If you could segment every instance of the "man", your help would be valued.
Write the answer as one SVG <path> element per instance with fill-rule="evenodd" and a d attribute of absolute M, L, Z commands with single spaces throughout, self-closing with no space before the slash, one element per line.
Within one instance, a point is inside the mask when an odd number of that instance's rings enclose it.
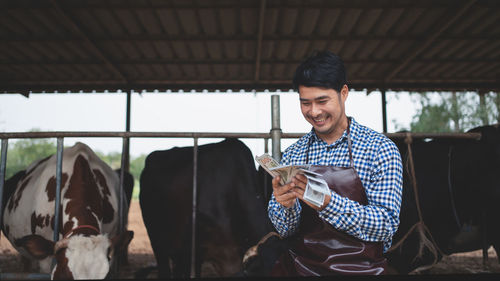
<path fill-rule="evenodd" d="M 268 212 L 271 222 L 282 237 L 297 236 L 294 241 L 298 241 L 280 262 L 282 270 L 275 270 L 276 275 L 320 275 L 352 273 L 357 274 L 384 274 L 384 261 L 382 254 L 391 247 L 392 237 L 398 228 L 402 191 L 402 168 L 401 157 L 395 144 L 382 134 L 358 123 L 345 113 L 345 103 L 349 92 L 343 62 L 338 56 L 328 51 L 319 52 L 308 58 L 297 67 L 293 80 L 294 87 L 299 93 L 301 110 L 305 119 L 313 126 L 312 130 L 286 149 L 280 164 L 287 165 L 311 164 L 322 167 L 343 168 L 353 168 L 353 179 L 349 184 L 354 187 L 360 179 L 361 192 L 367 202 L 362 203 L 363 199 L 353 200 L 334 191 L 337 183 L 329 182 L 330 194 L 325 196 L 324 204 L 320 207 L 303 200 L 308 178 L 300 174 L 294 177 L 291 182 L 281 185 L 279 176 L 272 180 L 273 193 L 268 205 Z M 324 223 L 331 231 L 349 235 L 347 239 L 359 244 L 359 249 L 366 247 L 358 243 L 366 243 L 371 245 L 380 244 L 380 253 L 374 258 L 368 260 L 353 254 L 349 260 L 340 258 L 340 254 L 350 247 L 330 247 L 341 243 L 332 243 L 336 234 L 324 234 L 324 227 L 313 226 Z M 337 264 L 354 262 L 351 267 L 342 267 Z M 304 217 L 304 209 L 308 209 L 312 216 Z M 307 221 L 319 218 L 318 222 L 312 225 Z M 322 245 L 319 249 L 311 248 L 313 244 Z M 315 234 L 308 232 L 308 228 L 315 228 Z M 355 260 L 366 267 L 360 269 Z M 338 180 L 344 180 L 341 175 Z"/>

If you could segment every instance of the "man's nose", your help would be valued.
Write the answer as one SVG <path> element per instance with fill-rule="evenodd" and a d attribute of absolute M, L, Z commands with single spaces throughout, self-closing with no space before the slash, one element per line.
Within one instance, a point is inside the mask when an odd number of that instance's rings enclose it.
<path fill-rule="evenodd" d="M 311 106 L 311 115 L 314 117 L 316 117 L 321 114 L 321 110 L 319 106 L 313 103 Z"/>

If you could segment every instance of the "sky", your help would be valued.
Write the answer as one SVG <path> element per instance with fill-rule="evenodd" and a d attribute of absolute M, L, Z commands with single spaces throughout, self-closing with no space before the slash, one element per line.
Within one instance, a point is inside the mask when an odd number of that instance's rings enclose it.
<path fill-rule="evenodd" d="M 269 92 L 179 92 L 133 93 L 131 101 L 131 132 L 227 132 L 268 133 L 271 128 L 271 95 L 280 95 L 280 117 L 282 133 L 307 133 L 312 127 L 305 121 L 300 111 L 298 94 L 294 92 Z M 43 131 L 125 131 L 126 107 L 126 93 L 52 93 L 50 94 L 32 94 L 27 98 L 18 94 L 0 94 L 0 132 L 25 132 L 35 129 Z M 355 118 L 356 121 L 382 133 L 382 119 L 381 96 L 379 92 L 372 92 L 368 95 L 364 92 L 350 90 L 346 105 L 346 114 Z M 388 132 L 395 132 L 397 124 L 408 127 L 416 109 L 408 93 L 387 92 L 387 108 Z M 130 143 L 130 155 L 134 157 L 157 150 L 169 149 L 175 146 L 192 146 L 194 140 L 181 138 L 170 139 L 162 138 L 131 138 Z M 122 148 L 122 138 L 65 138 L 64 145 L 69 146 L 78 141 L 86 143 L 93 149 L 106 153 L 115 151 L 120 152 Z M 264 151 L 264 141 L 260 139 L 241 139 L 250 149 L 254 155 L 261 155 Z M 282 139 L 281 148 L 283 150 L 297 139 Z M 223 139 L 199 139 L 198 145 L 220 141 Z M 268 147 L 271 151 L 271 140 Z"/>

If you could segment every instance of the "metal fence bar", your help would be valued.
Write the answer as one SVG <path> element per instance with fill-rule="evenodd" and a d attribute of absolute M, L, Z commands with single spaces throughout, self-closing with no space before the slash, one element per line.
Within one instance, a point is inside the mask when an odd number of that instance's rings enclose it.
<path fill-rule="evenodd" d="M 59 239 L 59 220 L 60 214 L 59 212 L 61 208 L 59 208 L 61 199 L 61 186 L 62 170 L 63 148 L 63 143 L 64 139 L 62 137 L 58 137 L 57 140 L 57 154 L 56 177 L 56 193 L 55 206 L 54 229 L 54 234 L 53 239 L 56 243 Z"/>
<path fill-rule="evenodd" d="M 262 139 L 271 138 L 271 133 L 237 133 L 215 132 L 85 132 L 22 132 L 0 133 L 0 138 L 14 138 L 18 139 L 23 138 L 45 138 L 68 137 L 123 137 L 154 138 L 237 138 L 257 138 Z M 409 133 L 414 138 L 439 138 L 462 139 L 481 139 L 481 133 Z M 282 133 L 280 138 L 301 138 L 305 133 Z M 385 135 L 390 138 L 406 138 L 407 133 L 385 133 Z"/>
<path fill-rule="evenodd" d="M 192 223 L 191 256 L 191 263 L 190 278 L 197 278 L 196 265 L 196 226 L 197 204 L 197 177 L 198 155 L 198 138 L 194 138 L 193 153 L 193 183 L 192 206 Z"/>
<path fill-rule="evenodd" d="M 123 138 L 122 149 L 121 162 L 119 178 L 119 183 L 118 206 L 118 234 L 124 233 L 125 229 L 125 214 L 124 209 L 125 211 L 124 202 L 124 183 L 125 171 L 129 169 L 126 167 L 126 163 L 128 156 L 129 138 L 125 137 Z M 112 275 L 117 275 L 119 268 L 121 264 L 121 255 L 116 251 L 114 256 L 115 260 L 113 264 L 111 269 L 114 274 Z"/>
<path fill-rule="evenodd" d="M 123 203 L 124 193 L 123 191 L 124 187 L 124 180 L 126 161 L 128 157 L 125 153 L 125 150 L 128 148 L 129 144 L 129 138 L 123 137 L 122 151 L 121 164 L 119 182 L 120 189 L 119 192 L 119 201 L 118 205 L 119 223 L 119 233 L 123 233 L 125 227 L 124 218 L 124 201 Z"/>
<path fill-rule="evenodd" d="M 281 159 L 281 141 L 282 131 L 280 127 L 280 105 L 279 101 L 280 95 L 272 95 L 271 98 L 272 121 L 271 133 L 272 143 L 272 156 L 279 162 Z"/>
<path fill-rule="evenodd" d="M 63 138 L 58 136 L 57 141 L 57 151 L 56 174 L 56 185 L 54 209 L 54 225 L 53 240 L 55 244 L 59 239 L 59 224 L 60 210 L 63 208 L 59 208 L 61 199 L 61 187 L 62 169 L 63 147 Z M 57 263 L 55 257 L 53 257 L 51 267 L 53 270 Z"/>
<path fill-rule="evenodd" d="M 8 139 L 2 139 L 1 142 L 1 150 L 0 171 L 0 228 L 1 228 L 3 221 L 3 196 L 4 192 L 5 176 L 6 169 L 7 153 Z"/>
<path fill-rule="evenodd" d="M 104 132 L 64 132 L 59 131 L 55 132 L 18 132 L 0 133 L 0 138 L 45 138 L 68 137 L 126 137 L 155 138 L 196 138 L 266 138 L 270 138 L 270 133 L 240 133 L 218 132 L 123 132 L 119 131 L 111 132 L 110 131 Z"/>

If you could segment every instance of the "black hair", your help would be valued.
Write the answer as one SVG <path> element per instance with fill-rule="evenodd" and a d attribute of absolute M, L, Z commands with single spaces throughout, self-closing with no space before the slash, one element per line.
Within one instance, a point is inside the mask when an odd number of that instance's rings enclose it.
<path fill-rule="evenodd" d="M 326 89 L 333 89 L 340 92 L 343 86 L 347 84 L 345 68 L 343 62 L 340 57 L 329 51 L 325 50 L 326 51 L 316 51 L 302 62 L 297 68 L 293 78 L 293 86 L 296 91 L 298 91 L 299 86 L 328 88 Z"/>

